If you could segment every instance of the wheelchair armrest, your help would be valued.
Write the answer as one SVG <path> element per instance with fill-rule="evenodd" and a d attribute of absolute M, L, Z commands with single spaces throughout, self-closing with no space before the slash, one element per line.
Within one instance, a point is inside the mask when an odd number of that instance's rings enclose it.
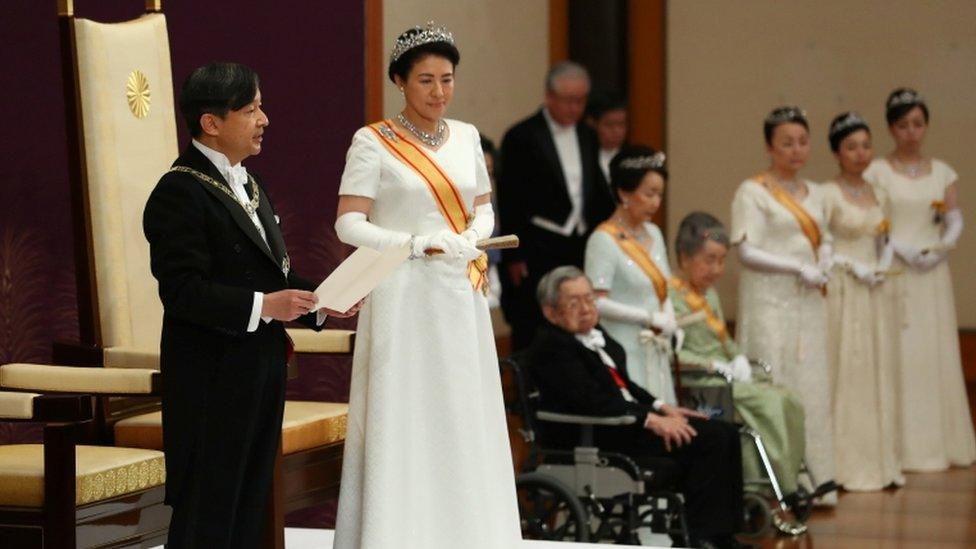
<path fill-rule="evenodd" d="M 681 377 L 693 380 L 698 380 L 711 378 L 724 380 L 728 383 L 732 383 L 732 378 L 723 374 L 706 368 L 694 366 L 688 367 L 683 366 L 680 372 Z"/>
<path fill-rule="evenodd" d="M 583 425 L 616 426 L 631 425 L 637 422 L 633 416 L 587 416 L 550 412 L 541 410 L 536 412 L 536 418 L 541 421 L 560 423 Z"/>

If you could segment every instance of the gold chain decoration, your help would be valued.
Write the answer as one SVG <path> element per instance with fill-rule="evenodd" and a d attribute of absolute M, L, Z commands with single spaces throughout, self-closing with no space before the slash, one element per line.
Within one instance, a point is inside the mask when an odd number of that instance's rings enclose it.
<path fill-rule="evenodd" d="M 230 197 L 237 203 L 242 206 L 249 215 L 254 215 L 259 206 L 260 198 L 258 187 L 253 177 L 248 173 L 248 178 L 251 188 L 251 193 L 252 197 L 249 202 L 245 203 L 241 202 L 235 194 L 230 189 L 213 178 L 203 173 L 188 167 L 182 166 L 174 166 L 168 172 L 177 172 L 188 173 L 194 176 L 198 179 L 220 190 Z"/>

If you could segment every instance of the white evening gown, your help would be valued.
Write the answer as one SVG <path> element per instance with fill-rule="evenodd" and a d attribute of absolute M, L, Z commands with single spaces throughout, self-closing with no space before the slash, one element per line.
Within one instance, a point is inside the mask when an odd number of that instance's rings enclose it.
<path fill-rule="evenodd" d="M 371 293 L 359 316 L 353 364 L 348 422 L 334 549 L 508 549 L 521 545 L 512 463 L 497 358 L 486 297 L 472 288 L 463 262 L 438 259 L 409 260 Z M 370 221 L 381 227 L 416 235 L 432 234 L 448 227 L 425 183 L 411 170 L 391 155 L 367 127 L 356 132 L 349 150 L 339 193 L 374 198 Z M 471 211 L 475 197 L 491 191 L 477 130 L 470 124 L 449 120 L 450 137 L 440 150 L 428 153 L 454 183 Z"/>
<path fill-rule="evenodd" d="M 826 343 L 826 300 L 819 289 L 806 287 L 796 275 L 758 271 L 743 266 L 740 273 L 736 337 L 743 352 L 750 358 L 766 360 L 771 364 L 773 381 L 792 390 L 799 396 L 805 410 L 806 461 L 819 483 L 832 479 L 834 475 L 833 425 Z M 732 241 L 737 244 L 746 241 L 764 251 L 793 258 L 808 264 L 816 264 L 817 259 L 809 241 L 803 234 L 795 217 L 758 182 L 748 178 L 738 187 L 732 206 Z M 822 235 L 826 239 L 822 191 L 816 183 L 805 181 L 809 192 L 801 204 L 820 227 Z M 828 495 L 825 501 L 834 501 L 836 496 Z"/>
<path fill-rule="evenodd" d="M 871 287 L 856 279 L 852 273 L 836 268 L 828 286 L 828 354 L 831 370 L 837 472 L 835 480 L 848 491 L 880 490 L 890 484 L 904 485 L 900 458 L 901 452 L 899 411 L 896 398 L 899 355 L 899 325 L 895 308 L 895 277 L 890 277 L 877 286 Z M 822 185 L 835 254 L 869 267 L 877 267 L 879 260 L 878 248 L 879 228 L 885 218 L 884 193 L 875 192 L 879 204 L 867 207 L 850 202 L 835 182 Z"/>
<path fill-rule="evenodd" d="M 893 266 L 904 270 L 904 274 L 894 278 L 900 315 L 900 398 L 902 433 L 901 439 L 904 469 L 912 471 L 940 471 L 952 466 L 967 466 L 976 461 L 976 444 L 961 363 L 955 305 L 948 261 L 943 261 L 929 271 L 921 272 L 897 259 Z M 863 176 L 888 196 L 891 209 L 891 237 L 896 240 L 922 249 L 938 244 L 943 224 L 936 222 L 932 202 L 944 200 L 945 189 L 958 179 L 950 165 L 933 159 L 931 172 L 917 178 L 910 178 L 895 171 L 886 159 L 876 159 Z"/>

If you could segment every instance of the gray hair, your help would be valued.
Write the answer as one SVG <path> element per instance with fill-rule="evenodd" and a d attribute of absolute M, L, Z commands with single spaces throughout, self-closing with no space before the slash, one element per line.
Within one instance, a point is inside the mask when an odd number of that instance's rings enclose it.
<path fill-rule="evenodd" d="M 581 65 L 572 61 L 562 61 L 552 66 L 547 73 L 545 83 L 547 92 L 556 92 L 555 88 L 558 81 L 564 79 L 577 78 L 585 80 L 589 84 L 590 78 L 587 70 Z"/>
<path fill-rule="evenodd" d="M 713 216 L 705 212 L 696 211 L 689 214 L 683 218 L 679 226 L 675 242 L 675 251 L 678 257 L 690 257 L 697 253 L 704 245 L 706 240 L 712 240 L 728 248 L 730 244 L 730 240 L 721 222 Z"/>
<path fill-rule="evenodd" d="M 554 307 L 558 304 L 561 286 L 564 282 L 586 276 L 582 270 L 574 266 L 560 266 L 552 270 L 542 277 L 538 284 L 536 295 L 540 306 L 550 306 Z"/>

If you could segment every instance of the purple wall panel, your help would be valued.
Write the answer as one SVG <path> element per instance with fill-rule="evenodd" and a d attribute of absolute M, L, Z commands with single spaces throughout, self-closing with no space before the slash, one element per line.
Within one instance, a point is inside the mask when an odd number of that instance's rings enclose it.
<path fill-rule="evenodd" d="M 354 131 L 364 123 L 364 18 L 362 1 L 344 0 L 295 4 L 228 0 L 204 2 L 173 0 L 163 3 L 169 26 L 174 85 L 178 87 L 193 68 L 211 61 L 228 60 L 248 64 L 259 73 L 265 108 L 271 121 L 261 155 L 246 161 L 248 167 L 263 176 L 282 222 L 295 270 L 311 279 L 322 279 L 348 252 L 333 233 L 337 189 L 345 152 Z M 78 338 L 75 297 L 64 106 L 55 0 L 20 0 L 5 5 L 0 20 L 0 152 L 0 362 L 49 361 L 52 340 Z M 339 401 L 348 399 L 349 360 L 303 358 L 301 377 L 289 383 L 288 398 Z M 76 16 L 110 23 L 139 16 L 144 2 L 136 0 L 75 0 Z M 306 525 L 330 525 L 335 516 L 331 507 L 292 514 L 288 522 Z M 0 423 L 0 444 L 36 439 L 40 430 Z M 330 322 L 333 327 L 352 327 L 354 322 Z M 181 149 L 188 142 L 180 120 Z"/>

